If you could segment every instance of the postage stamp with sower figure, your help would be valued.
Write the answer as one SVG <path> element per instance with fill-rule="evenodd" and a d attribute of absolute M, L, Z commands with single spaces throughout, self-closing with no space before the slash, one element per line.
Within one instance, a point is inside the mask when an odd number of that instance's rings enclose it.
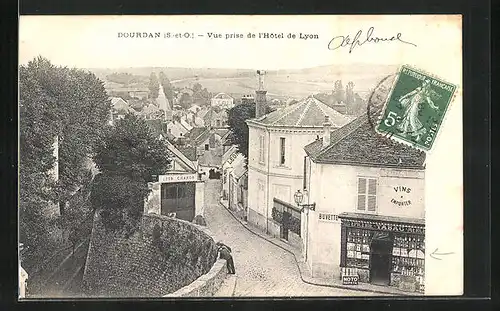
<path fill-rule="evenodd" d="M 448 107 L 453 98 L 457 87 L 452 84 L 415 69 L 408 66 L 402 66 L 400 70 L 384 109 L 382 112 L 382 117 L 377 127 L 377 132 L 387 135 L 404 143 L 408 143 L 417 148 L 429 151 L 433 145 Z"/>

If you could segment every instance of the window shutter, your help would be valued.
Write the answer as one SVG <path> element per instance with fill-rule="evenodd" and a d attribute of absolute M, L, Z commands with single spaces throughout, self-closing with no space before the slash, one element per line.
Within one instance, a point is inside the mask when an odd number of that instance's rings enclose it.
<path fill-rule="evenodd" d="M 365 199 L 366 201 L 366 196 L 363 194 L 358 194 L 358 200 L 357 209 L 360 210 L 365 210 L 366 203 Z"/>
<path fill-rule="evenodd" d="M 377 180 L 375 179 L 369 179 L 368 182 L 368 211 L 376 211 L 376 203 L 377 185 Z"/>
<path fill-rule="evenodd" d="M 358 178 L 358 194 L 366 194 L 366 178 Z"/>
<path fill-rule="evenodd" d="M 376 195 L 377 186 L 376 179 L 369 179 L 368 182 L 368 194 L 371 195 Z"/>
<path fill-rule="evenodd" d="M 372 211 L 372 212 L 376 210 L 376 196 L 368 196 L 368 211 Z"/>

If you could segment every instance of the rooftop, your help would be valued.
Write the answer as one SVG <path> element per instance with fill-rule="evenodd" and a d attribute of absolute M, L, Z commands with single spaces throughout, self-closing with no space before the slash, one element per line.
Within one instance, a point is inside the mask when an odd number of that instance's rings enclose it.
<path fill-rule="evenodd" d="M 400 143 L 376 133 L 374 126 L 370 122 L 367 114 L 363 114 L 345 126 L 331 133 L 330 144 L 324 148 L 322 137 L 304 147 L 306 152 L 314 162 L 321 163 L 344 164 L 349 164 L 379 167 L 394 167 L 403 168 L 424 169 L 425 153 L 408 145 Z"/>
<path fill-rule="evenodd" d="M 328 116 L 332 124 L 332 128 L 339 128 L 345 125 L 351 121 L 352 117 L 344 115 L 338 112 L 312 96 L 310 96 L 296 103 L 279 110 L 272 112 L 257 119 L 252 119 L 248 122 L 271 126 L 307 127 L 322 127 L 326 116 Z"/>

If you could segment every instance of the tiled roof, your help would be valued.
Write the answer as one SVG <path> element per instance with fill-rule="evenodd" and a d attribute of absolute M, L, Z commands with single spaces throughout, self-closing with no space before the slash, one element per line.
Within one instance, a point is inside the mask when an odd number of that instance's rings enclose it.
<path fill-rule="evenodd" d="M 331 143 L 323 149 L 322 138 L 318 139 L 303 148 L 313 161 L 321 163 L 348 164 L 390 167 L 413 168 L 423 168 L 425 160 L 425 153 L 421 151 L 383 136 L 377 133 L 368 119 L 368 115 L 364 114 L 342 128 L 332 132 L 330 139 Z"/>
<path fill-rule="evenodd" d="M 188 145 L 184 145 L 186 146 L 176 146 L 176 148 L 190 160 L 192 161 L 196 161 L 197 159 L 196 152 L 196 148 L 192 146 Z"/>
<path fill-rule="evenodd" d="M 195 145 L 197 145 L 205 140 L 210 135 L 210 131 L 206 130 L 208 129 L 204 127 L 194 127 L 184 136 L 188 139 Z"/>
<path fill-rule="evenodd" d="M 220 129 L 214 129 L 213 132 L 218 135 L 222 138 L 223 138 L 227 135 L 228 135 L 230 130 L 228 129 L 222 129 L 218 128 Z"/>
<path fill-rule="evenodd" d="M 211 150 L 209 151 L 205 151 L 198 159 L 200 165 L 209 166 L 216 166 L 220 167 L 222 164 L 222 155 L 221 155 L 215 150 Z"/>
<path fill-rule="evenodd" d="M 217 99 L 231 99 L 233 98 L 229 95 L 225 93 L 219 93 L 212 98 Z"/>
<path fill-rule="evenodd" d="M 343 126 L 351 121 L 352 117 L 344 115 L 329 107 L 325 104 L 312 96 L 310 96 L 294 104 L 270 113 L 258 119 L 253 119 L 248 121 L 271 126 L 309 127 L 321 127 L 325 119 L 325 116 L 328 116 L 334 128 L 338 128 Z"/>

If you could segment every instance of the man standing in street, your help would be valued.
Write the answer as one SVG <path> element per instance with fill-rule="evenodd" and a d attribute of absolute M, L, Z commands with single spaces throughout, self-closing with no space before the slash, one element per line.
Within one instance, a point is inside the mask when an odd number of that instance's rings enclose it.
<path fill-rule="evenodd" d="M 231 253 L 232 249 L 228 246 L 219 241 L 219 242 L 216 243 L 218 253 L 220 254 L 220 258 L 226 260 L 227 268 L 229 274 L 235 274 L 234 262 Z"/>

